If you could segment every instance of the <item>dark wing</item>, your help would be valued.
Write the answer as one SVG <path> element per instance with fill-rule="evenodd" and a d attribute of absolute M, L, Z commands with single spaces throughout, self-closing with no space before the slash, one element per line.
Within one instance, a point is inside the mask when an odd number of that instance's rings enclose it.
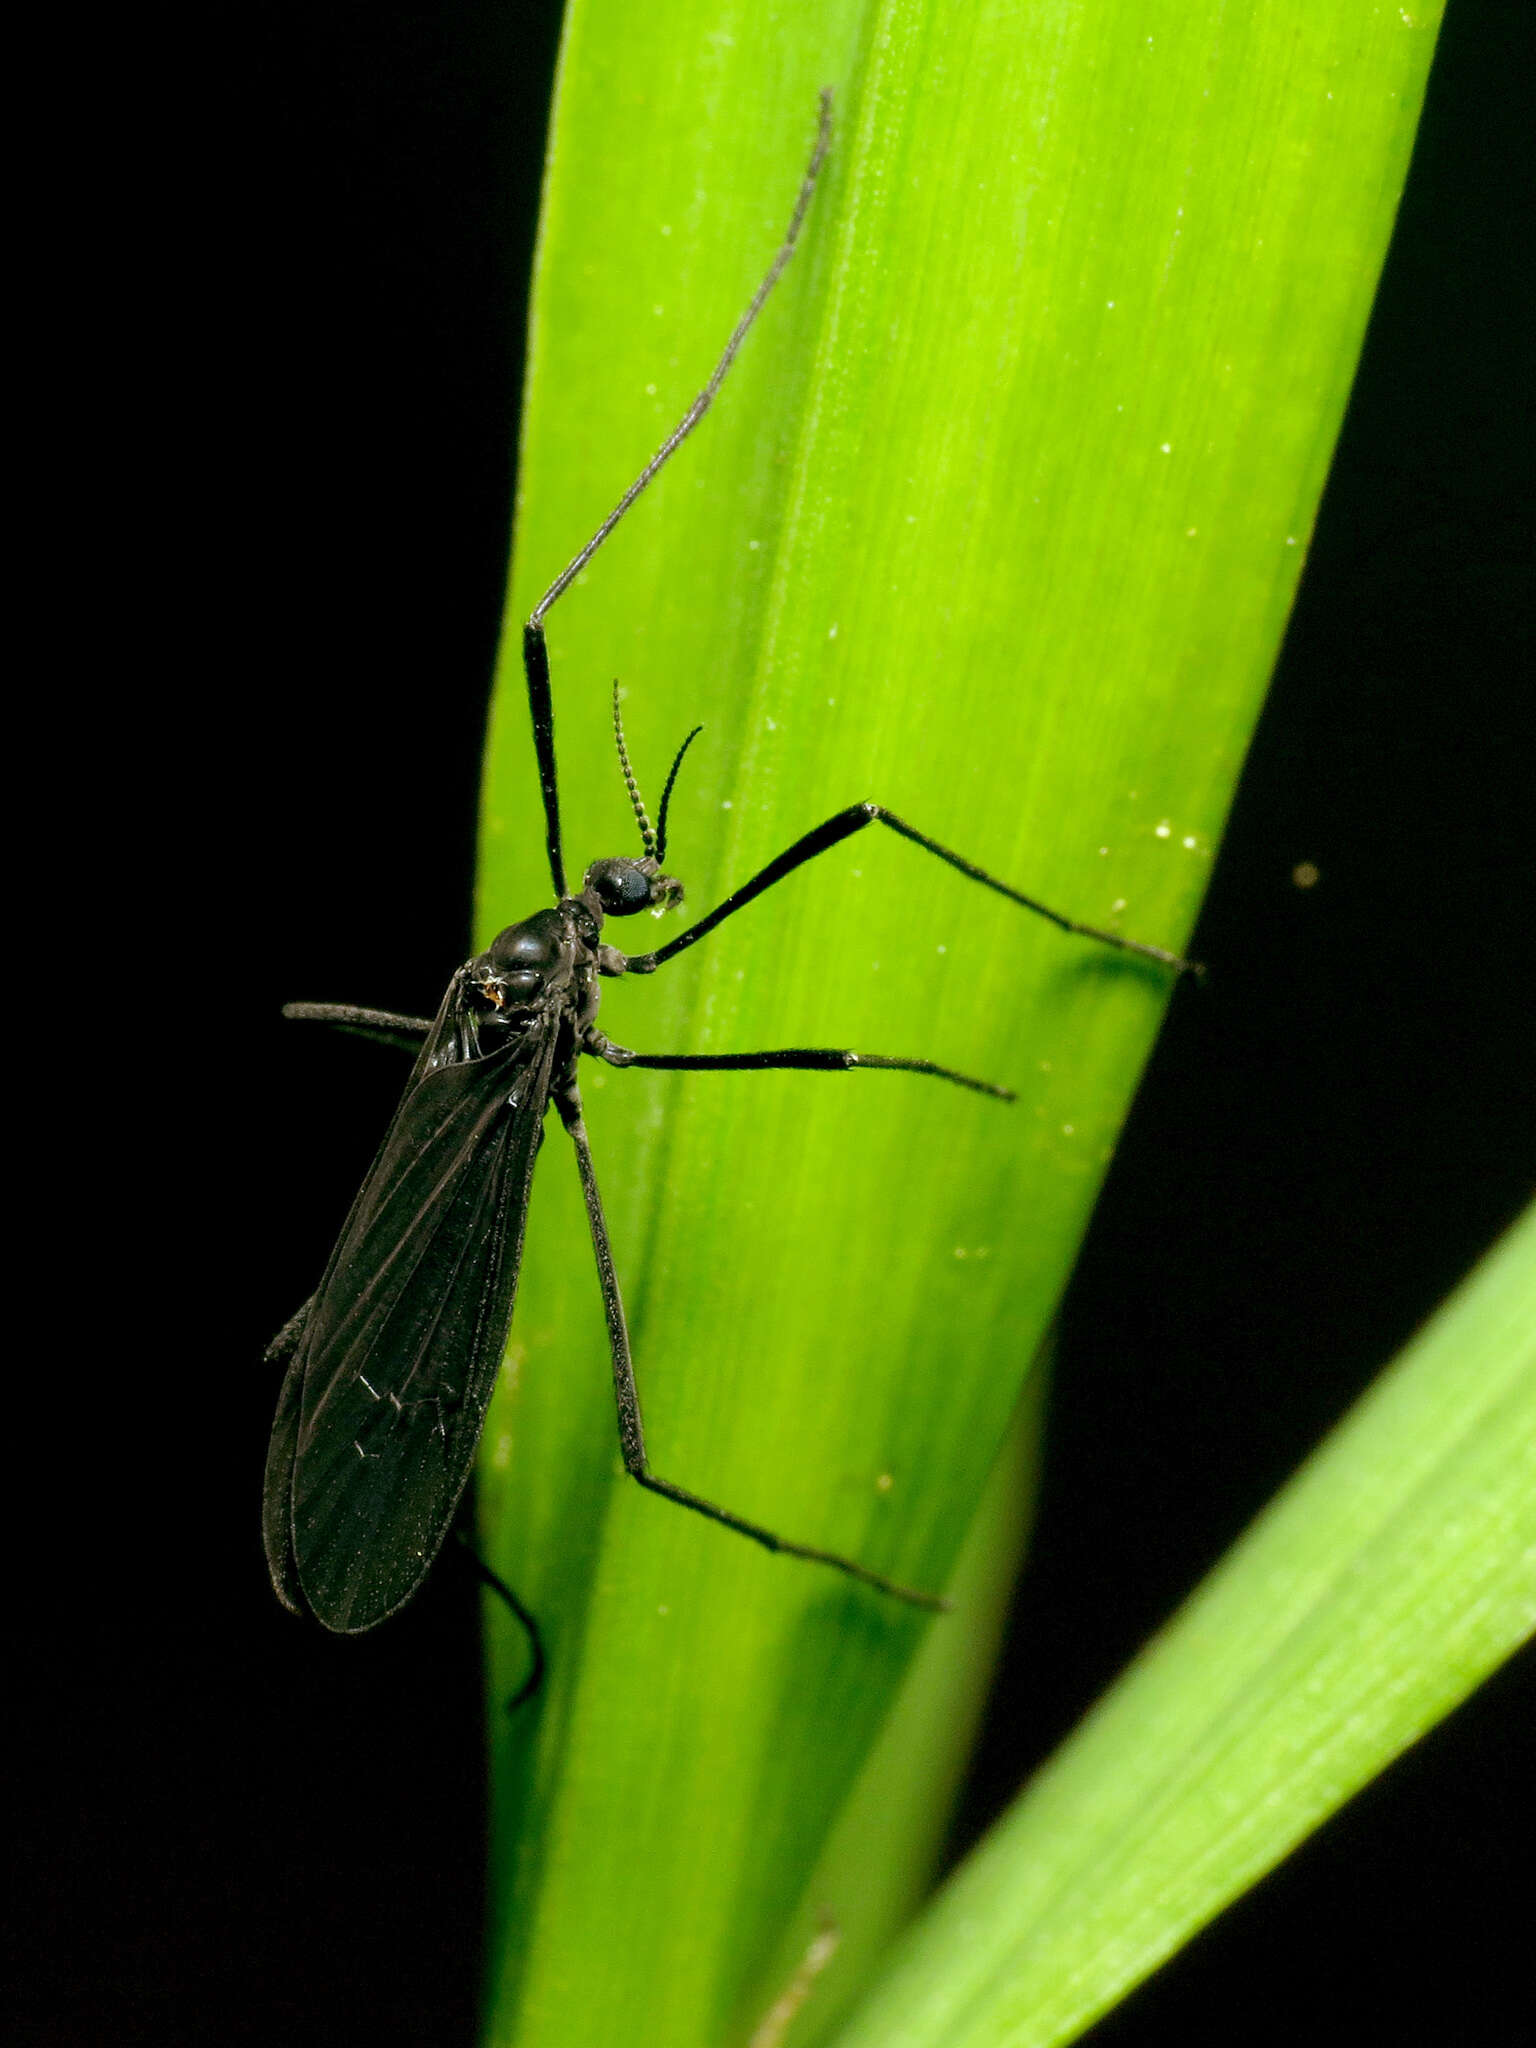
<path fill-rule="evenodd" d="M 413 1596 L 439 1551 L 468 1478 L 511 1320 L 529 1191 L 551 1085 L 561 1017 L 555 1011 L 499 1050 L 478 1056 L 456 977 L 317 1291 L 281 1394 L 268 1460 L 265 1521 L 268 1559 L 278 1596 L 339 1632 L 361 1632 L 387 1618 Z"/>

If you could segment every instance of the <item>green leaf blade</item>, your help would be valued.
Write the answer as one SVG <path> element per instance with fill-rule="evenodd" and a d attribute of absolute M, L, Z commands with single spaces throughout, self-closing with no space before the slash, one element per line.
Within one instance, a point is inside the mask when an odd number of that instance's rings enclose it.
<path fill-rule="evenodd" d="M 541 242 L 510 620 L 519 620 L 694 396 L 781 233 L 824 83 L 836 88 L 837 142 L 804 242 L 708 422 L 549 616 L 569 868 L 633 844 L 607 723 L 610 678 L 621 677 L 631 751 L 652 803 L 676 741 L 703 719 L 674 807 L 675 864 L 701 909 L 829 813 L 868 797 L 1068 914 L 1177 948 L 1192 924 L 1290 600 L 1400 184 L 1428 36 L 1342 6 L 1284 23 L 1210 8 L 818 7 L 780 16 L 666 0 L 646 14 L 585 0 L 569 16 Z M 1063 936 L 876 829 L 801 873 L 652 981 L 606 989 L 602 1024 L 618 1042 L 661 1052 L 818 1044 L 932 1058 L 1018 1089 L 1013 1108 L 901 1074 L 582 1077 L 657 1471 L 774 1527 L 929 1587 L 946 1583 L 1051 1317 L 1168 995 L 1167 978 Z M 551 1683 L 532 1715 L 497 1742 L 493 2041 L 615 2038 L 637 2009 L 671 2043 L 745 2038 L 782 1969 L 793 1916 L 929 1624 L 667 1509 L 617 1477 L 603 1329 L 574 1181 L 557 1139 L 540 1167 L 508 1377 L 489 1424 L 481 1495 L 492 1558 L 546 1622 Z M 487 765 L 482 933 L 548 899 L 513 632 Z M 993 1623 L 985 1602 L 936 1625 L 953 1645 L 952 1704 L 928 1709 L 928 1755 L 941 1758 Z M 514 1689 L 522 1650 L 495 1636 L 493 1688 Z M 843 1865 L 833 1911 L 860 1921 L 857 1873 Z M 911 1896 L 928 1846 L 890 1891 Z"/>
<path fill-rule="evenodd" d="M 1341 1425 L 1046 1768 L 939 1900 L 838 2048 L 1031 2048 L 1074 2038 L 1469 1693 L 1536 1629 L 1536 1213 L 1532 1211 Z"/>

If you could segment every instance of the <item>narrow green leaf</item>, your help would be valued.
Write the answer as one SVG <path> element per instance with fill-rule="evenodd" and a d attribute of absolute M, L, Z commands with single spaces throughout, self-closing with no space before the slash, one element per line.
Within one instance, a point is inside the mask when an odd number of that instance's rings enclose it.
<path fill-rule="evenodd" d="M 486 776 L 483 932 L 548 900 L 515 626 L 698 390 L 781 234 L 826 83 L 836 92 L 836 143 L 803 244 L 708 422 L 549 617 L 569 865 L 634 845 L 608 724 L 610 678 L 621 676 L 632 756 L 652 802 L 676 741 L 704 721 L 675 800 L 672 864 L 702 907 L 832 811 L 870 796 L 1049 904 L 1175 948 L 1189 931 L 1294 588 L 1405 167 L 1436 14 L 1333 3 L 1295 15 L 1206 4 L 756 6 L 578 0 L 567 21 L 541 236 L 507 645 Z M 1013 1107 L 904 1074 L 664 1076 L 588 1071 L 583 1081 L 657 1470 L 759 1521 L 929 1587 L 949 1580 L 1067 1273 L 1168 994 L 1166 977 L 1059 933 L 879 830 L 814 864 L 652 981 L 608 985 L 602 1023 L 619 1042 L 658 1052 L 817 1044 L 933 1058 L 1017 1089 Z M 855 1931 L 816 1997 L 831 2012 L 922 1882 L 996 1605 L 978 1595 L 940 1623 L 739 1542 L 618 1477 L 602 1321 L 576 1184 L 557 1135 L 539 1175 L 509 1367 L 487 1431 L 482 1496 L 491 1556 L 545 1621 L 551 1680 L 537 1704 L 496 1738 L 491 2040 L 536 2045 L 648 2035 L 675 2048 L 747 2038 L 810 1922 L 796 1906 L 839 1828 L 914 1654 L 929 1645 L 903 1769 L 929 1796 L 865 1866 L 845 1857 L 826 1905 Z M 515 1685 L 523 1650 L 496 1626 L 492 1691 Z"/>
<path fill-rule="evenodd" d="M 1045 1770 L 936 1902 L 838 2048 L 1036 2048 L 1073 2039 L 1470 1692 L 1536 1629 L 1536 1213 L 1533 1209 L 1314 1456 Z"/>

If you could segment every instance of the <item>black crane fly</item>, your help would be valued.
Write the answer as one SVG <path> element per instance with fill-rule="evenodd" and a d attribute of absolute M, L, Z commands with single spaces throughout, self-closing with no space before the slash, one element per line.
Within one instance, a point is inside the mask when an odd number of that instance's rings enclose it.
<path fill-rule="evenodd" d="M 313 1300 L 284 1388 L 269 1454 L 267 1547 L 275 1584 L 285 1603 L 347 1633 L 371 1627 L 409 1600 L 437 1554 L 466 1484 L 510 1324 L 533 1170 L 552 1096 L 590 1174 L 575 1073 L 578 1052 L 594 1048 L 598 974 L 623 958 L 599 941 L 604 913 L 628 914 L 676 891 L 652 858 L 597 863 L 579 895 L 502 932 L 489 949 L 456 971 L 425 1040 L 402 1100 Z"/>
<path fill-rule="evenodd" d="M 869 825 L 880 823 L 966 876 L 1062 928 L 1175 970 L 1190 966 L 1175 954 L 1070 919 L 1001 881 L 873 802 L 853 804 L 808 832 L 700 920 L 655 952 L 627 956 L 602 939 L 604 921 L 679 903 L 682 885 L 664 872 L 668 804 L 690 735 L 674 760 L 653 831 L 630 768 L 614 698 L 619 759 L 642 836 L 643 855 L 595 861 L 576 895 L 566 893 L 544 616 L 707 410 L 794 247 L 830 140 L 830 99 L 823 94 L 816 142 L 784 241 L 699 397 L 607 519 L 540 599 L 524 629 L 523 651 L 556 905 L 510 927 L 454 974 L 434 1021 L 332 1004 L 291 1004 L 285 1013 L 422 1042 L 403 1097 L 314 1295 L 277 1337 L 267 1356 L 289 1359 L 267 1460 L 263 1527 L 272 1582 L 282 1603 L 342 1633 L 362 1632 L 391 1616 L 416 1593 L 446 1539 L 469 1476 L 510 1327 L 533 1171 L 551 1103 L 574 1145 L 604 1300 L 624 1467 L 644 1487 L 772 1550 L 832 1567 L 899 1599 L 933 1609 L 946 1603 L 833 1552 L 789 1541 L 654 1474 L 648 1461 L 624 1312 L 576 1084 L 578 1058 L 670 1071 L 895 1069 L 929 1076 L 1009 1101 L 1013 1092 L 924 1060 L 812 1047 L 713 1055 L 643 1055 L 615 1045 L 596 1027 L 601 977 L 656 971 L 797 868 Z M 535 1625 L 507 1588 L 501 1588 L 532 1634 L 536 1684 L 540 1658 Z"/>

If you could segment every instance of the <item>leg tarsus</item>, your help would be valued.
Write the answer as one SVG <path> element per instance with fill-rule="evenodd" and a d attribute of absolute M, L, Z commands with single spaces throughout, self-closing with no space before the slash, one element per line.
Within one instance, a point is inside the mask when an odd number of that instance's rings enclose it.
<path fill-rule="evenodd" d="M 546 1664 L 541 1633 L 535 1618 L 509 1585 L 486 1563 L 468 1534 L 461 1529 L 455 1532 L 469 1562 L 483 1584 L 500 1598 L 525 1632 L 528 1639 L 531 1658 L 530 1670 L 519 1687 L 506 1703 L 505 1712 L 510 1716 L 540 1689 L 545 1674 Z"/>
<path fill-rule="evenodd" d="M 831 91 L 825 87 L 820 94 L 817 134 L 785 234 L 764 277 L 729 338 L 705 386 L 609 515 L 543 594 L 530 615 L 527 628 L 535 628 L 666 463 L 697 426 L 714 400 L 742 345 L 794 251 L 831 138 Z"/>
<path fill-rule="evenodd" d="M 628 1466 L 631 1475 L 642 1487 L 679 1506 L 686 1507 L 755 1542 L 772 1553 L 826 1565 L 902 1601 L 935 1612 L 950 1612 L 953 1604 L 944 1597 L 903 1585 L 839 1554 L 786 1540 L 763 1526 L 747 1521 L 656 1475 L 649 1470 Z"/>
<path fill-rule="evenodd" d="M 709 1055 L 644 1055 L 616 1045 L 599 1031 L 590 1030 L 584 1042 L 584 1050 L 614 1067 L 672 1071 L 757 1071 L 784 1070 L 830 1072 L 872 1069 L 912 1072 L 939 1079 L 1007 1102 L 1017 1100 L 1015 1091 L 972 1077 L 925 1059 L 878 1055 L 837 1048 L 786 1048 L 755 1052 Z"/>

